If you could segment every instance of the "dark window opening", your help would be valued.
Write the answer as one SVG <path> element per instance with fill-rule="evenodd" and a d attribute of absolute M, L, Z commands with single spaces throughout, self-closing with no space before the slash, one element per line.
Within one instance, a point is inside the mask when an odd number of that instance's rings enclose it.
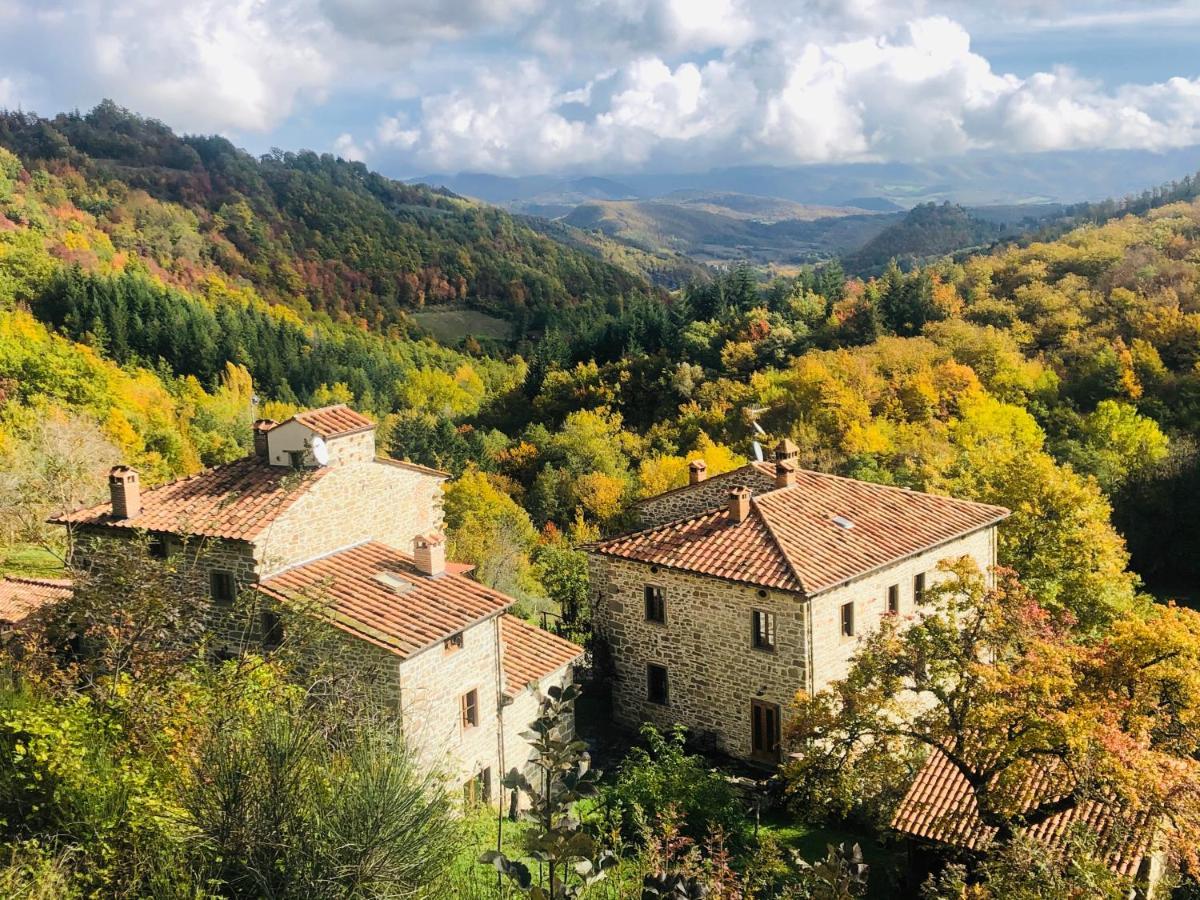
<path fill-rule="evenodd" d="M 920 573 L 914 576 L 914 601 L 918 604 L 923 603 L 925 599 L 926 587 L 926 577 L 925 573 Z"/>
<path fill-rule="evenodd" d="M 236 594 L 236 588 L 233 574 L 227 571 L 211 571 L 210 576 L 210 596 L 213 601 L 220 604 L 230 604 L 234 601 Z"/>
<path fill-rule="evenodd" d="M 296 469 L 300 469 L 303 467 L 304 455 L 304 451 L 300 450 L 293 450 L 291 451 L 287 451 L 291 468 Z"/>
<path fill-rule="evenodd" d="M 479 723 L 478 695 L 475 689 L 462 696 L 460 701 L 461 707 L 461 716 L 463 729 L 476 727 Z"/>
<path fill-rule="evenodd" d="M 444 648 L 446 652 L 450 652 L 460 649 L 464 646 L 464 637 L 463 632 L 457 632 L 444 640 Z"/>
<path fill-rule="evenodd" d="M 269 651 L 277 649 L 283 642 L 283 624 L 279 615 L 270 611 L 265 611 L 261 613 L 262 642 L 264 649 Z"/>
<path fill-rule="evenodd" d="M 777 762 L 779 757 L 781 733 L 780 716 L 780 707 L 776 704 L 752 700 L 752 756 L 757 760 L 767 762 Z"/>
<path fill-rule="evenodd" d="M 855 633 L 855 614 L 853 601 L 842 605 L 841 610 L 841 635 L 844 637 L 853 637 Z"/>
<path fill-rule="evenodd" d="M 900 609 L 900 589 L 898 584 L 887 587 L 887 612 L 894 615 L 899 613 Z"/>
<path fill-rule="evenodd" d="M 153 558 L 160 559 L 167 559 L 169 555 L 169 546 L 166 538 L 162 537 L 154 537 L 149 540 L 147 547 L 148 555 Z"/>
<path fill-rule="evenodd" d="M 665 623 L 665 597 L 663 588 L 658 586 L 646 585 L 644 590 L 645 606 L 645 616 L 646 620 L 659 623 Z"/>
<path fill-rule="evenodd" d="M 649 702 L 664 706 L 668 704 L 669 699 L 668 682 L 668 673 L 665 667 L 654 664 L 647 664 L 647 698 Z"/>
<path fill-rule="evenodd" d="M 490 766 L 482 770 L 464 784 L 464 803 L 469 808 L 476 808 L 490 802 L 491 796 L 491 777 Z"/>
<path fill-rule="evenodd" d="M 776 629 L 775 614 L 766 611 L 756 610 L 753 613 L 753 646 L 757 649 L 767 651 L 774 651 L 776 647 Z"/>

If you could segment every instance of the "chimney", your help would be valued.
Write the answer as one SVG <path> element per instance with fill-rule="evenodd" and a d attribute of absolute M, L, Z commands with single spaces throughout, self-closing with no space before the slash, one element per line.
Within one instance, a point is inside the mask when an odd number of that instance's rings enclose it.
<path fill-rule="evenodd" d="M 702 460 L 694 460 L 689 465 L 689 484 L 692 485 L 702 482 L 707 478 L 707 468 L 706 463 Z"/>
<path fill-rule="evenodd" d="M 775 488 L 785 488 L 794 486 L 796 477 L 796 466 L 789 460 L 780 460 L 776 464 Z"/>
<path fill-rule="evenodd" d="M 445 557 L 445 539 L 443 535 L 434 533 L 426 535 L 419 535 L 414 538 L 414 566 L 421 574 L 431 577 L 441 576 L 445 571 L 446 566 Z"/>
<path fill-rule="evenodd" d="M 259 459 L 265 461 L 269 460 L 268 440 L 267 436 L 269 431 L 277 424 L 274 420 L 266 419 L 259 419 L 254 422 L 253 427 L 253 435 L 254 455 Z"/>
<path fill-rule="evenodd" d="M 125 465 L 118 465 L 111 469 L 109 475 L 109 483 L 113 517 L 122 519 L 133 518 L 140 514 L 141 510 L 140 490 L 138 476 L 135 470 Z"/>
<path fill-rule="evenodd" d="M 774 453 L 776 461 L 793 460 L 797 459 L 799 454 L 799 448 L 792 440 L 785 438 L 778 443 L 774 450 Z"/>
<path fill-rule="evenodd" d="M 749 514 L 751 493 L 750 489 L 746 487 L 740 487 L 732 490 L 729 495 L 729 517 L 731 522 L 739 523 L 745 520 Z"/>

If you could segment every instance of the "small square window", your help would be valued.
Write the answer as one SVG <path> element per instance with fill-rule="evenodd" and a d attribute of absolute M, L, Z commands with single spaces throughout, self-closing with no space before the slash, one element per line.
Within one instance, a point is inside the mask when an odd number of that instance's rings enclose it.
<path fill-rule="evenodd" d="M 147 552 L 150 557 L 158 559 L 167 559 L 169 556 L 169 546 L 166 537 L 152 537 L 147 544 Z"/>
<path fill-rule="evenodd" d="M 841 633 L 842 637 L 853 637 L 855 633 L 855 617 L 854 602 L 852 601 L 842 605 L 841 610 Z"/>
<path fill-rule="evenodd" d="M 926 590 L 926 573 L 920 573 L 914 576 L 914 602 L 920 604 L 924 602 Z"/>
<path fill-rule="evenodd" d="M 464 633 L 460 631 L 450 636 L 444 640 L 444 648 L 445 652 L 453 652 L 461 649 L 464 645 Z"/>
<path fill-rule="evenodd" d="M 776 647 L 776 623 L 774 614 L 766 611 L 754 610 L 753 615 L 752 636 L 753 646 L 757 649 L 767 651 L 774 651 Z"/>
<path fill-rule="evenodd" d="M 461 707 L 461 719 L 463 729 L 475 728 L 479 723 L 478 695 L 477 690 L 472 690 L 461 697 L 460 703 Z"/>
<path fill-rule="evenodd" d="M 645 609 L 645 620 L 660 623 L 665 623 L 665 597 L 663 588 L 659 586 L 646 585 L 644 589 Z"/>
<path fill-rule="evenodd" d="M 668 679 L 668 673 L 665 667 L 654 664 L 647 664 L 647 698 L 649 702 L 664 706 L 668 705 L 669 698 Z"/>
<path fill-rule="evenodd" d="M 887 592 L 887 613 L 894 615 L 900 613 L 900 589 L 898 583 L 888 587 Z"/>
<path fill-rule="evenodd" d="M 216 603 L 224 605 L 232 604 L 236 595 L 236 588 L 233 573 L 215 570 L 210 573 L 210 597 Z"/>

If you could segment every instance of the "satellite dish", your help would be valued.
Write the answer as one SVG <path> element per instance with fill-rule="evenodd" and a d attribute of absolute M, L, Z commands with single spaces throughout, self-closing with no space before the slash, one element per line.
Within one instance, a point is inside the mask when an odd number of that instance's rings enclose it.
<path fill-rule="evenodd" d="M 311 453 L 314 459 L 319 466 L 325 466 L 329 460 L 329 451 L 327 446 L 323 439 L 319 436 L 313 438 L 311 442 Z"/>
<path fill-rule="evenodd" d="M 752 424 L 757 434 L 761 436 L 766 436 L 766 432 L 757 421 L 753 421 Z"/>
<path fill-rule="evenodd" d="M 764 461 L 764 456 L 762 447 L 758 441 L 753 441 L 753 449 L 756 460 L 760 462 Z"/>

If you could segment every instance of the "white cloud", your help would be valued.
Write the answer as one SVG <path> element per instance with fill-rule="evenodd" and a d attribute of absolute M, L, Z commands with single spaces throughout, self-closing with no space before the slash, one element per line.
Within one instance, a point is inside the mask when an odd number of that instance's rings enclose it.
<path fill-rule="evenodd" d="M 319 142 L 344 156 L 413 169 L 481 169 L 515 173 L 571 169 L 928 158 L 977 150 L 1043 150 L 1088 147 L 1172 148 L 1200 142 L 1200 78 L 1106 86 L 1061 68 L 1022 77 L 1000 71 L 972 48 L 970 32 L 981 28 L 1053 30 L 1069 23 L 1195 22 L 1195 3 L 1063 2 L 1032 0 L 805 0 L 230 0 L 124 0 L 0 0 L 0 100 L 52 112 L 93 102 L 104 96 L 184 130 L 269 134 L 286 121 L 323 129 Z M 325 103 L 350 94 L 354 104 Z"/>

